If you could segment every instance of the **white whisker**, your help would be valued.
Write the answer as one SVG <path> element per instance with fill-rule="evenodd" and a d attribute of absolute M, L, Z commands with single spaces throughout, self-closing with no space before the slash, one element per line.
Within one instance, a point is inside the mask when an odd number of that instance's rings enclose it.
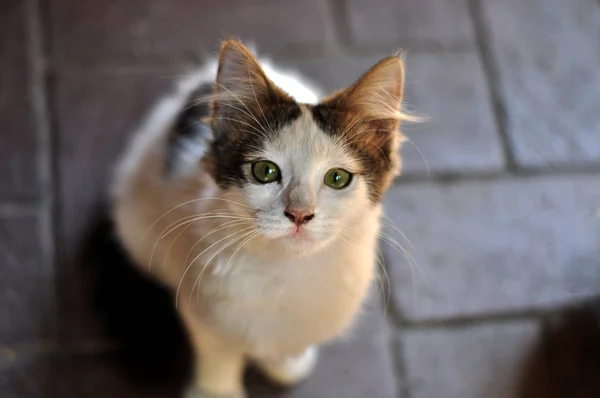
<path fill-rule="evenodd" d="M 182 218 L 166 227 L 163 231 L 158 237 L 155 242 L 152 249 L 149 261 L 149 269 L 151 269 L 153 263 L 154 255 L 156 249 L 159 243 L 163 239 L 175 230 L 186 224 L 192 223 L 196 221 L 215 218 L 233 218 L 237 220 L 250 220 L 254 218 L 239 217 L 237 216 L 206 215 L 204 216 L 201 215 L 199 216 L 187 216 Z M 178 224 L 173 227 L 171 228 L 174 224 Z M 166 232 L 165 231 L 166 229 L 170 229 Z"/>
<path fill-rule="evenodd" d="M 249 221 L 243 220 L 234 220 L 232 221 L 228 221 L 221 224 L 218 227 L 214 228 L 203 236 L 202 240 L 211 235 L 224 229 L 230 228 L 242 225 L 246 223 L 250 223 Z M 164 266 L 166 268 L 168 268 L 168 258 L 170 257 L 170 253 L 174 245 L 179 238 L 193 223 L 190 223 L 175 237 L 168 250 L 165 257 Z"/>
<path fill-rule="evenodd" d="M 223 279 L 225 275 L 225 274 L 229 268 L 229 266 L 235 256 L 239 250 L 260 233 L 259 229 L 251 235 L 242 242 L 234 251 L 232 255 L 228 261 L 225 267 L 221 278 L 221 283 L 220 288 L 222 291 Z"/>
<path fill-rule="evenodd" d="M 239 205 L 247 208 L 253 211 L 257 210 L 256 209 L 244 204 L 240 202 L 222 198 L 210 197 L 205 197 L 203 198 L 198 198 L 190 200 L 175 206 L 166 212 L 161 216 L 153 223 L 150 226 L 140 239 L 140 243 L 149 232 L 159 221 L 172 212 L 181 207 L 195 202 L 207 200 L 219 200 L 230 203 Z M 261 210 L 263 209 L 258 209 Z"/>
<path fill-rule="evenodd" d="M 177 308 L 179 294 L 182 284 L 186 275 L 193 265 L 196 260 L 197 260 L 205 253 L 213 247 L 218 244 L 224 240 L 229 238 L 239 233 L 241 233 L 247 230 L 256 227 L 247 227 L 237 231 L 225 237 L 218 240 L 206 248 L 191 261 L 186 267 L 183 273 L 177 288 L 176 293 L 176 306 Z M 192 251 L 198 245 L 199 241 L 192 248 L 185 261 L 185 264 L 187 264 Z"/>
<path fill-rule="evenodd" d="M 249 227 L 253 230 L 245 232 L 242 236 L 236 237 L 231 241 L 226 243 L 212 255 L 206 263 L 192 286 L 190 293 L 190 301 L 193 294 L 194 289 L 198 286 L 198 290 L 197 294 L 200 295 L 200 286 L 203 274 L 206 270 L 213 259 L 222 252 L 229 247 L 235 243 L 256 231 L 256 227 Z M 244 231 L 242 230 L 237 232 Z M 246 228 L 246 230 L 250 228 Z"/>

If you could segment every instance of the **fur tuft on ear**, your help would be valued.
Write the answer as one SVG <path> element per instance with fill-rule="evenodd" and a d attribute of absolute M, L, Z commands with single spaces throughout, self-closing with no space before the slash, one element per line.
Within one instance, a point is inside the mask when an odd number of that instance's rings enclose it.
<path fill-rule="evenodd" d="M 379 181 L 373 195 L 378 199 L 391 183 L 392 179 L 400 173 L 401 161 L 398 152 L 401 143 L 405 140 L 399 130 L 400 122 L 405 121 L 417 121 L 418 119 L 402 111 L 402 104 L 404 88 L 404 66 L 403 59 L 399 56 L 390 56 L 380 61 L 364 74 L 351 86 L 334 94 L 322 102 L 322 106 L 339 115 L 336 128 L 346 139 L 348 144 L 364 156 L 370 159 L 370 167 L 380 168 L 383 172 L 378 175 Z"/>
<path fill-rule="evenodd" d="M 398 56 L 391 56 L 382 60 L 375 65 L 350 87 L 335 94 L 329 98 L 325 99 L 324 103 L 358 114 L 367 119 L 376 120 L 391 119 L 399 122 L 404 120 L 411 121 L 417 119 L 402 111 L 402 103 L 404 87 L 404 64 L 402 58 Z"/>
<path fill-rule="evenodd" d="M 228 40 L 222 43 L 220 51 L 218 68 L 215 91 L 220 100 L 238 98 L 242 100 L 254 99 L 254 93 L 259 99 L 269 94 L 272 85 L 263 71 L 254 55 L 241 42 L 234 40 Z"/>
<path fill-rule="evenodd" d="M 231 131 L 233 125 L 246 126 L 268 116 L 268 111 L 287 103 L 294 103 L 289 95 L 275 85 L 266 75 L 256 58 L 249 49 L 237 40 L 230 39 L 223 42 L 219 54 L 217 74 L 214 91 L 211 97 L 211 125 L 216 135 L 223 131 Z"/>
<path fill-rule="evenodd" d="M 364 114 L 375 119 L 401 119 L 402 117 L 400 110 L 403 94 L 404 72 L 404 68 L 402 60 L 396 57 L 390 57 L 381 61 L 358 80 L 349 90 L 346 104 L 351 110 L 355 110 L 359 113 Z"/>

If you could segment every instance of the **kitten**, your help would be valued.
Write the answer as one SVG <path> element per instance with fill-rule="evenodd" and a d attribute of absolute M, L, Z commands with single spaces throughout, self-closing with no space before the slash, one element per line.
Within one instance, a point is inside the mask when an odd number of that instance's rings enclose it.
<path fill-rule="evenodd" d="M 233 40 L 223 42 L 218 59 L 181 83 L 175 93 L 158 104 L 136 134 L 119 167 L 113 191 L 114 215 L 120 239 L 139 266 L 174 292 L 175 303 L 187 329 L 198 361 L 188 397 L 243 397 L 242 373 L 247 360 L 254 362 L 273 380 L 289 386 L 305 378 L 316 364 L 318 346 L 346 330 L 361 307 L 374 276 L 382 197 L 401 168 L 397 152 L 402 139 L 397 127 L 404 116 L 400 110 L 403 91 L 403 61 L 397 57 L 384 58 L 350 87 L 321 100 L 314 90 L 294 76 L 277 71 L 268 62 L 261 62 L 241 43 Z"/>

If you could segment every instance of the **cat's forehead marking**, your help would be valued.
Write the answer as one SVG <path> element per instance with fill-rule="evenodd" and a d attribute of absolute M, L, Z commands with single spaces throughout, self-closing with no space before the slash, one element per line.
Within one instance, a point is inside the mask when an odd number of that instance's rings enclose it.
<path fill-rule="evenodd" d="M 317 124 L 312 116 L 312 112 L 309 106 L 301 105 L 302 113 L 298 119 L 282 128 L 277 134 L 272 141 L 266 141 L 265 151 L 271 153 L 275 156 L 286 158 L 281 160 L 291 164 L 297 168 L 304 166 L 307 170 L 316 167 L 343 167 L 357 170 L 360 166 L 356 160 L 342 144 L 341 140 L 328 134 Z"/>
<path fill-rule="evenodd" d="M 397 153 L 398 149 L 399 138 L 377 142 L 372 139 L 375 134 L 400 136 L 400 131 L 390 131 L 388 120 L 369 120 L 346 110 L 342 110 L 326 100 L 320 104 L 310 107 L 311 114 L 316 124 L 323 131 L 334 140 L 342 141 L 354 160 L 359 163 L 368 184 L 370 197 L 375 202 L 381 200 L 382 195 L 391 183 L 393 176 L 393 171 L 396 166 L 400 167 L 400 159 Z"/>

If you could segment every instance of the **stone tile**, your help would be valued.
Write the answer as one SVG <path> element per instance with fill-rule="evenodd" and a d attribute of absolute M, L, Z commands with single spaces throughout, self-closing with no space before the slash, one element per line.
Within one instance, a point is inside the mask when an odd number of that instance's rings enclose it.
<path fill-rule="evenodd" d="M 479 58 L 475 53 L 415 54 L 408 54 L 406 70 L 406 106 L 429 119 L 425 122 L 417 124 L 406 124 L 403 129 L 410 141 L 403 147 L 404 173 L 448 172 L 495 171 L 503 168 L 504 160 L 499 137 L 492 113 L 487 87 Z"/>
<path fill-rule="evenodd" d="M 51 39 L 53 53 L 61 60 L 70 60 L 81 57 L 94 59 L 115 56 L 156 56 L 218 49 L 220 39 L 233 36 L 259 43 L 261 48 L 268 51 L 276 51 L 290 47 L 310 45 L 322 46 L 330 43 L 333 38 L 333 26 L 325 0 L 311 0 L 299 2 L 292 0 L 275 1 L 265 0 L 250 2 L 238 0 L 225 2 L 214 0 L 199 2 L 191 0 L 140 0 L 121 2 L 106 0 L 85 3 L 75 0 L 59 0 L 53 2 L 50 11 Z"/>
<path fill-rule="evenodd" d="M 3 160 L 0 164 L 0 197 L 32 197 L 38 192 L 37 183 L 37 148 L 34 118 L 29 98 L 28 76 L 27 66 L 24 58 L 19 58 L 0 63 L 0 122 L 2 129 L 0 136 L 0 156 Z"/>
<path fill-rule="evenodd" d="M 600 52 L 597 47 L 600 34 L 600 4 L 595 0 L 535 0 L 524 2 L 517 0 L 485 0 L 484 5 L 485 23 L 491 31 L 491 47 L 499 73 L 500 87 L 507 113 L 507 127 L 517 164 L 526 167 L 534 167 L 573 164 L 581 165 L 600 162 L 600 117 L 597 106 L 600 101 L 600 74 Z"/>
<path fill-rule="evenodd" d="M 154 389 L 148 388 L 131 380 L 122 370 L 115 359 L 105 355 L 84 355 L 68 356 L 35 357 L 17 360 L 0 368 L 0 395 L 4 398 L 60 398 L 64 397 L 95 398 L 107 397 L 116 398 L 144 397 L 153 398 L 177 398 L 181 397 L 180 388 L 164 389 Z"/>
<path fill-rule="evenodd" d="M 409 0 L 378 0 L 367 3 L 360 0 L 346 0 L 346 7 L 351 38 L 353 42 L 363 44 L 372 44 L 377 42 L 396 43 L 403 46 L 417 47 L 421 45 L 436 44 L 446 46 L 452 46 L 474 42 L 474 32 L 466 0 L 425 0 L 417 2 Z"/>
<path fill-rule="evenodd" d="M 426 183 L 397 186 L 386 198 L 387 212 L 396 225 L 411 239 L 414 247 L 413 255 L 424 277 L 388 245 L 384 246 L 393 288 L 393 296 L 406 317 L 413 320 L 462 316 L 537 308 L 549 308 L 596 294 L 600 291 L 600 217 L 600 176 L 565 176 L 462 182 L 443 184 Z M 402 239 L 394 230 L 391 234 L 401 243 Z"/>
<path fill-rule="evenodd" d="M 366 397 L 389 398 L 397 398 L 398 396 L 390 343 L 391 338 L 386 320 L 382 312 L 379 297 L 372 297 L 364 314 L 360 317 L 355 329 L 342 339 L 327 346 L 322 350 L 318 365 L 314 372 L 307 380 L 288 392 L 268 389 L 263 385 L 252 385 L 250 398 L 260 398 L 282 397 L 289 398 L 310 398 L 314 397 L 325 398 L 362 398 Z"/>
<path fill-rule="evenodd" d="M 59 238 L 59 279 L 61 307 L 65 316 L 64 331 L 70 340 L 76 336 L 83 338 L 96 327 L 90 316 L 88 303 L 83 299 L 87 294 L 84 284 L 85 266 L 79 259 L 81 247 L 97 204 L 104 201 L 115 163 L 130 135 L 154 102 L 173 87 L 178 74 L 172 71 L 152 71 L 136 73 L 104 72 L 72 72 L 58 75 L 54 99 L 58 126 L 58 172 L 60 176 L 58 191 L 58 203 L 60 231 Z"/>
<path fill-rule="evenodd" d="M 412 398 L 430 398 L 434 397 L 455 398 L 515 398 L 519 389 L 518 380 L 528 354 L 539 338 L 538 325 L 530 320 L 518 323 L 484 324 L 464 327 L 409 331 L 405 332 L 401 338 L 408 380 Z"/>
<path fill-rule="evenodd" d="M 0 59 L 4 60 L 19 57 L 24 57 L 27 53 L 27 47 L 25 31 L 25 2 L 21 0 L 3 0 L 2 5 L 2 11 L 0 14 Z"/>
<path fill-rule="evenodd" d="M 54 290 L 54 275 L 52 265 L 44 259 L 41 247 L 39 224 L 35 214 L 21 214 L 2 210 L 0 214 L 0 344 L 9 345 L 24 343 L 32 343 L 52 339 L 55 335 L 54 321 L 56 317 Z"/>

